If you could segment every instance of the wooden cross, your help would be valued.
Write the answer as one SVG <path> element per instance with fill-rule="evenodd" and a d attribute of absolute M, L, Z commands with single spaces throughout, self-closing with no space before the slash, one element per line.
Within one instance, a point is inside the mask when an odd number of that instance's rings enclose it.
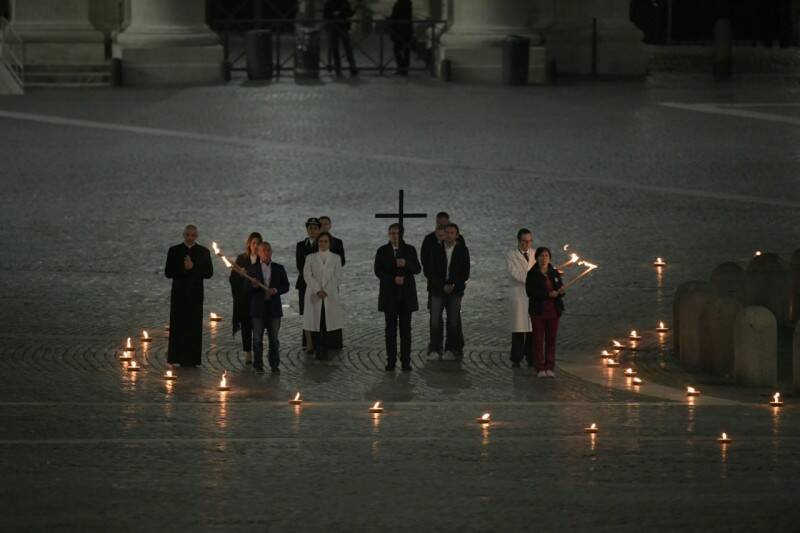
<path fill-rule="evenodd" d="M 393 218 L 397 217 L 401 228 L 404 229 L 403 223 L 405 218 L 427 218 L 427 213 L 404 213 L 404 190 L 400 189 L 399 192 L 399 208 L 397 213 L 378 213 L 374 216 L 377 218 Z"/>

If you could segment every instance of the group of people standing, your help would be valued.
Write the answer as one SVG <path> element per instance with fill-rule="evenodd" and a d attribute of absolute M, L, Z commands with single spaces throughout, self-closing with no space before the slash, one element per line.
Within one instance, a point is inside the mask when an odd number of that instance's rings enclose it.
<path fill-rule="evenodd" d="M 436 215 L 436 229 L 424 238 L 418 255 L 415 247 L 403 240 L 403 228 L 398 222 L 389 226 L 387 243 L 376 250 L 373 273 L 379 280 L 378 310 L 385 315 L 386 371 L 394 371 L 399 357 L 402 371 L 411 371 L 411 317 L 419 308 L 415 276 L 421 273 L 426 277 L 430 333 L 427 354 L 461 360 L 464 352 L 464 337 L 461 316 L 461 305 L 470 275 L 470 254 L 458 225 L 450 221 L 449 213 L 441 212 Z M 565 294 L 560 272 L 550 263 L 551 251 L 543 247 L 532 250 L 533 232 L 524 228 L 518 231 L 516 249 L 507 254 L 507 263 L 512 282 L 509 298 L 512 323 L 511 361 L 516 368 L 524 358 L 543 377 L 554 377 L 555 343 Z M 279 334 L 283 312 L 282 296 L 290 291 L 286 268 L 272 260 L 272 247 L 258 232 L 249 234 L 243 253 L 238 256 L 229 277 L 233 304 L 233 333 L 241 331 L 245 363 L 264 373 L 264 333 L 268 340 L 267 362 L 273 372 L 280 372 L 280 349 Z M 305 224 L 307 236 L 296 244 L 297 289 L 303 326 L 302 347 L 320 361 L 329 359 L 329 350 L 342 349 L 344 317 L 340 288 L 345 260 L 344 243 L 331 234 L 331 217 L 308 218 Z M 197 243 L 198 229 L 191 225 L 184 229 L 184 242 L 170 248 L 164 275 L 172 280 L 168 363 L 186 366 L 199 366 L 202 348 L 203 280 L 214 275 L 210 251 Z"/>

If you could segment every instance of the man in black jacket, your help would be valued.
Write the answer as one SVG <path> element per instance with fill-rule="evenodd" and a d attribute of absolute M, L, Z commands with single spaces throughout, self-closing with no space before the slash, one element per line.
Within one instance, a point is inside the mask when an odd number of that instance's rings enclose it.
<path fill-rule="evenodd" d="M 387 357 L 386 371 L 393 371 L 396 365 L 397 353 L 397 325 L 399 320 L 400 327 L 401 347 L 400 357 L 403 371 L 411 371 L 410 355 L 411 351 L 411 323 L 412 313 L 418 310 L 418 302 L 414 275 L 419 274 L 421 269 L 415 248 L 402 240 L 402 228 L 400 224 L 394 223 L 388 227 L 389 242 L 377 250 L 374 266 L 375 275 L 380 279 L 380 286 L 378 310 L 385 313 L 385 337 Z"/>
<path fill-rule="evenodd" d="M 396 0 L 391 13 L 387 20 L 389 23 L 389 29 L 390 37 L 393 42 L 393 50 L 397 66 L 397 75 L 407 75 L 410 63 L 411 48 L 413 44 L 413 8 L 411 0 Z"/>
<path fill-rule="evenodd" d="M 470 258 L 468 249 L 458 238 L 460 233 L 457 224 L 450 223 L 445 226 L 445 238 L 443 244 L 431 253 L 425 269 L 430 297 L 430 338 L 428 354 L 435 352 L 441 356 L 444 333 L 442 321 L 443 310 L 447 310 L 447 335 L 443 350 L 451 352 L 456 359 L 461 359 L 463 355 L 464 340 L 461 324 L 461 303 L 470 273 Z"/>
<path fill-rule="evenodd" d="M 350 37 L 350 23 L 349 19 L 354 15 L 354 11 L 348 0 L 327 0 L 324 5 L 323 12 L 324 19 L 327 21 L 327 28 L 329 40 L 329 48 L 333 57 L 335 71 L 337 76 L 342 76 L 341 67 L 341 59 L 339 53 L 339 40 L 343 44 L 350 69 L 351 76 L 357 76 L 358 72 L 353 52 L 352 43 Z"/>
<path fill-rule="evenodd" d="M 331 231 L 332 223 L 330 216 L 319 216 L 320 228 L 320 232 L 325 232 L 329 233 L 331 238 L 330 251 L 340 256 L 342 266 L 345 266 L 345 254 L 343 242 L 342 240 L 332 235 Z"/>
<path fill-rule="evenodd" d="M 305 261 L 307 256 L 318 251 L 317 238 L 320 232 L 320 221 L 316 218 L 311 217 L 307 220 L 305 225 L 307 233 L 307 238 L 301 241 L 296 244 L 296 266 L 298 275 L 295 287 L 298 291 L 299 305 L 299 313 L 302 317 L 304 313 L 304 306 L 306 287 L 306 283 L 303 276 L 303 272 Z M 313 345 L 310 332 L 303 330 L 302 346 L 306 348 L 307 353 L 313 352 Z"/>
<path fill-rule="evenodd" d="M 263 334 L 266 329 L 269 344 L 268 359 L 272 372 L 278 373 L 280 360 L 278 337 L 283 313 L 282 309 L 281 296 L 289 291 L 290 287 L 289 281 L 284 267 L 272 261 L 272 248 L 268 242 L 261 242 L 258 247 L 258 261 L 247 266 L 248 274 L 269 288 L 269 292 L 252 283 L 250 295 L 250 313 L 253 324 L 254 352 L 254 369 L 259 373 L 264 373 L 263 360 Z"/>

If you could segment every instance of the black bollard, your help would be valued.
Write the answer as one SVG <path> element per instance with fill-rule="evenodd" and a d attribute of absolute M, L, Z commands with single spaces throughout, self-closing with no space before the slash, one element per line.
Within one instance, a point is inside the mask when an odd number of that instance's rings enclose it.
<path fill-rule="evenodd" d="M 272 64 L 272 32 L 269 30 L 250 30 L 245 35 L 245 45 L 247 61 L 247 69 L 248 79 L 261 81 L 270 79 L 272 76 L 273 65 Z"/>
<path fill-rule="evenodd" d="M 731 78 L 732 74 L 732 47 L 733 43 L 731 21 L 727 18 L 719 18 L 714 25 L 714 46 L 713 71 L 715 79 L 720 80 L 727 80 Z"/>

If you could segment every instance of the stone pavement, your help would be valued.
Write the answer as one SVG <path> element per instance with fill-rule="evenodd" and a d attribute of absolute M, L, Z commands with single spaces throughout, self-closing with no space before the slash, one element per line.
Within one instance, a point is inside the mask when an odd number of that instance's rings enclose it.
<path fill-rule="evenodd" d="M 0 203 L 0 503 L 0 531 L 208 530 L 269 531 L 633 530 L 792 531 L 800 522 L 794 494 L 800 485 L 799 411 L 787 389 L 787 407 L 775 411 L 764 404 L 770 391 L 732 388 L 681 371 L 653 330 L 658 320 L 671 321 L 671 292 L 685 280 L 703 278 L 722 260 L 746 261 L 756 248 L 786 255 L 798 247 L 797 125 L 795 115 L 796 88 L 729 85 L 675 88 L 630 84 L 587 84 L 519 89 L 366 78 L 356 83 L 133 91 L 35 92 L 23 99 L 0 99 L 0 151 L 4 165 Z M 164 254 L 188 221 L 199 225 L 203 243 L 215 240 L 233 257 L 250 231 L 261 230 L 273 244 L 277 258 L 294 275 L 293 250 L 306 216 L 328 214 L 347 248 L 345 350 L 328 363 L 315 362 L 300 352 L 296 294 L 292 292 L 282 330 L 283 370 L 280 376 L 257 376 L 242 367 L 238 340 L 230 336 L 230 295 L 221 263 L 206 285 L 206 308 L 229 319 L 206 327 L 204 368 L 184 371 L 169 389 L 163 381 L 169 285 L 163 274 Z M 402 186 L 410 211 L 450 211 L 470 244 L 474 268 L 463 310 L 468 349 L 462 364 L 425 358 L 426 312 L 415 315 L 414 373 L 383 373 L 382 325 L 372 264 L 374 250 L 384 242 L 385 224 L 372 214 L 392 209 Z M 522 224 L 534 230 L 535 243 L 557 249 L 566 243 L 602 267 L 569 292 L 560 334 L 558 379 L 538 380 L 529 369 L 511 370 L 507 357 L 504 254 Z M 639 388 L 599 365 L 599 350 L 634 327 L 646 335 L 638 361 L 646 382 Z M 144 370 L 133 376 L 116 359 L 121 340 L 143 329 L 154 334 L 152 346 L 137 355 Z M 408 238 L 416 246 L 433 223 L 429 220 L 408 222 Z M 702 387 L 705 395 L 689 403 L 681 391 L 688 383 Z M 214 386 L 226 368 L 234 389 L 221 395 Z M 297 412 L 285 402 L 300 389 L 308 402 Z M 490 411 L 497 422 L 482 431 L 473 418 Z M 757 112 L 747 118 L 718 112 L 741 105 Z M 379 399 L 388 409 L 377 421 L 365 409 Z M 670 262 L 662 277 L 649 264 L 657 254 Z M 735 441 L 724 449 L 714 439 L 725 430 Z M 592 440 L 581 429 L 593 421 L 602 429 Z M 699 108 L 658 105 L 667 102 L 709 105 Z"/>

